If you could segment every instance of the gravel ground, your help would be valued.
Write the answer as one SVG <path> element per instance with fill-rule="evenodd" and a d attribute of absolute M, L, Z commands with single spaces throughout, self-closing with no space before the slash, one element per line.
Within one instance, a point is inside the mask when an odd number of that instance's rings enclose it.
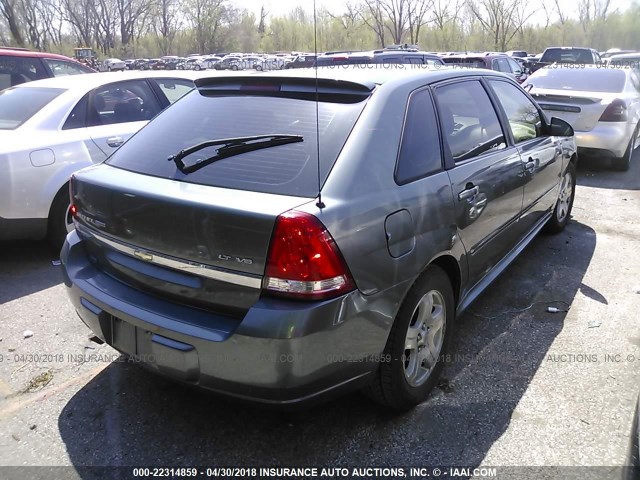
<path fill-rule="evenodd" d="M 122 360 L 112 348 L 89 341 L 90 333 L 77 317 L 60 282 L 60 271 L 43 243 L 0 243 L 0 465 L 55 465 L 76 467 L 62 471 L 62 478 L 92 478 L 81 466 L 160 465 L 282 465 L 352 466 L 356 465 L 563 466 L 619 466 L 627 463 L 633 413 L 640 382 L 640 256 L 637 250 L 640 243 L 640 151 L 630 171 L 622 174 L 587 164 L 581 165 L 572 222 L 560 236 L 539 236 L 458 322 L 453 358 L 445 372 L 450 388 L 436 390 L 429 400 L 406 415 L 390 415 L 356 393 L 303 413 L 279 413 L 242 405 L 160 379 Z M 567 314 L 545 312 L 552 301 L 566 301 L 572 306 Z M 567 478 L 571 470 L 552 469 L 536 478 Z M 25 478 L 23 471 L 4 469 L 0 477 Z M 598 471 L 597 478 L 613 478 L 612 468 Z M 25 329 L 34 334 L 24 339 Z"/>

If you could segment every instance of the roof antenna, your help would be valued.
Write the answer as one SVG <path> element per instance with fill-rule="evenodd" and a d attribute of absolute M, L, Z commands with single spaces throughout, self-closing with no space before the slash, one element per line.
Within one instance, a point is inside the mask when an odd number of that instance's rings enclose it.
<path fill-rule="evenodd" d="M 322 201 L 321 192 L 322 181 L 321 180 L 320 153 L 320 148 L 319 141 L 320 143 L 319 130 L 319 103 L 318 80 L 318 68 L 317 59 L 318 55 L 317 38 L 317 19 L 316 0 L 313 0 L 314 37 L 314 54 L 316 59 L 314 68 L 315 72 L 315 95 L 316 117 L 316 135 L 317 157 L 317 169 L 318 191 L 318 199 L 316 206 L 321 209 L 325 207 L 325 205 Z"/>

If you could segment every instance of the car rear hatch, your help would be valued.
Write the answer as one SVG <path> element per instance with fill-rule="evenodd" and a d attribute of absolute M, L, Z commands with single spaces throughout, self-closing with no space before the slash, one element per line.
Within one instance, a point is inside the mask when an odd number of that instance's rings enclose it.
<path fill-rule="evenodd" d="M 189 184 L 170 179 L 154 178 L 104 165 L 100 165 L 80 172 L 73 179 L 73 194 L 78 230 L 85 241 L 87 252 L 94 264 L 110 275 L 138 289 L 180 302 L 230 315 L 240 315 L 258 300 L 273 225 L 278 215 L 309 201 L 304 198 L 260 193 Z"/>
<path fill-rule="evenodd" d="M 200 90 L 188 94 L 158 116 L 110 157 L 106 163 L 80 171 L 72 178 L 72 194 L 78 232 L 85 241 L 88 257 L 98 269 L 136 289 L 184 304 L 240 318 L 259 298 L 272 234 L 277 216 L 317 198 L 319 181 L 324 181 L 364 106 L 372 88 L 336 82 L 320 87 L 318 95 L 310 86 L 311 79 L 300 80 L 231 76 L 199 83 Z M 207 158 L 217 157 L 216 147 L 200 149 L 183 157 L 185 164 L 198 167 L 192 171 L 180 170 L 174 156 L 205 141 L 270 133 L 292 135 L 303 139 L 294 143 L 273 145 L 254 151 L 228 154 L 217 161 L 207 164 Z M 320 161 L 318 155 L 317 137 L 320 144 Z M 317 112 L 315 97 L 320 99 Z"/>
<path fill-rule="evenodd" d="M 597 124 L 607 106 L 615 97 L 606 93 L 575 91 L 538 89 L 534 89 L 530 92 L 542 109 L 546 111 L 548 115 L 560 118 L 570 123 L 576 131 L 591 131 Z"/>

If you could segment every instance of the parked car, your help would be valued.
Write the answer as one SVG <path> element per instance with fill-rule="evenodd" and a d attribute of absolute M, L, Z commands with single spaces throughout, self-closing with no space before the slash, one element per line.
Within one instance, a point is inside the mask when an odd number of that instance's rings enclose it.
<path fill-rule="evenodd" d="M 548 119 L 531 98 L 510 77 L 496 72 L 447 69 L 351 69 L 313 69 L 217 76 L 196 81 L 197 88 L 151 122 L 102 164 L 75 173 L 71 185 L 76 230 L 68 235 L 61 256 L 67 291 L 80 317 L 99 338 L 161 374 L 236 397 L 286 406 L 311 402 L 363 386 L 374 399 L 393 409 L 407 409 L 424 400 L 437 381 L 454 334 L 454 320 L 544 227 L 557 233 L 568 223 L 573 202 L 576 156 L 572 128 L 560 119 Z"/>
<path fill-rule="evenodd" d="M 269 56 L 255 62 L 253 68 L 258 71 L 262 71 L 279 70 L 283 69 L 286 63 L 285 58 L 280 56 Z"/>
<path fill-rule="evenodd" d="M 47 79 L 24 84 L 0 92 L 0 166 L 4 173 L 0 178 L 0 240 L 19 239 L 38 239 L 46 237 L 58 252 L 65 236 L 72 225 L 69 215 L 68 182 L 71 173 L 85 166 L 103 161 L 152 117 L 193 88 L 194 74 L 160 74 L 136 72 L 127 72 L 116 77 L 108 73 L 97 73 L 89 76 Z"/>
<path fill-rule="evenodd" d="M 175 70 L 177 65 L 177 64 L 183 59 L 177 56 L 165 56 L 160 59 L 163 61 L 164 65 L 164 69 L 171 70 Z"/>
<path fill-rule="evenodd" d="M 128 59 L 124 60 L 126 70 L 133 70 L 134 68 L 135 59 Z"/>
<path fill-rule="evenodd" d="M 598 52 L 594 48 L 574 47 L 550 47 L 545 49 L 538 62 L 533 62 L 531 66 L 531 71 L 534 72 L 542 67 L 554 64 L 583 65 L 601 64 L 602 60 Z"/>
<path fill-rule="evenodd" d="M 148 69 L 149 59 L 136 59 L 133 64 L 133 69 L 140 70 L 144 70 Z"/>
<path fill-rule="evenodd" d="M 603 59 L 603 63 L 606 65 L 614 66 L 625 66 L 633 68 L 640 71 L 640 53 L 636 52 L 637 53 L 615 54 Z"/>
<path fill-rule="evenodd" d="M 604 52 L 600 52 L 600 56 L 603 61 L 607 58 L 617 55 L 627 54 L 634 53 L 636 54 L 640 53 L 635 50 L 625 50 L 617 48 L 612 48 Z"/>
<path fill-rule="evenodd" d="M 302 68 L 314 67 L 316 60 L 316 55 L 310 54 L 306 54 L 304 55 L 299 55 L 295 57 L 292 61 L 285 65 L 285 69 Z"/>
<path fill-rule="evenodd" d="M 151 70 L 164 70 L 165 68 L 165 62 L 159 58 L 154 58 L 156 59 L 150 59 L 146 65 L 146 69 Z"/>
<path fill-rule="evenodd" d="M 596 156 L 600 159 L 611 159 L 611 164 L 614 169 L 625 171 L 629 169 L 634 150 L 638 143 L 640 112 L 640 77 L 637 71 L 629 67 L 609 68 L 592 65 L 576 71 L 575 69 L 546 67 L 534 73 L 525 83 L 526 87 L 544 110 L 570 123 L 576 132 L 576 142 L 581 153 Z"/>
<path fill-rule="evenodd" d="M 126 70 L 126 65 L 124 61 L 116 58 L 109 58 L 101 62 L 99 69 L 101 72 L 122 71 Z"/>
<path fill-rule="evenodd" d="M 315 65 L 319 67 L 331 67 L 345 65 L 354 65 L 383 64 L 394 65 L 401 64 L 424 65 L 444 65 L 442 59 L 437 55 L 413 49 L 396 49 L 391 48 L 364 52 L 335 53 L 319 55 L 316 60 Z"/>
<path fill-rule="evenodd" d="M 35 52 L 24 49 L 0 48 L 0 90 L 31 81 L 53 77 L 90 73 L 95 73 L 93 69 L 82 64 L 73 59 L 60 55 L 43 52 Z"/>
<path fill-rule="evenodd" d="M 471 68 L 480 68 L 489 69 L 505 73 L 513 77 L 518 83 L 522 83 L 528 76 L 523 66 L 513 58 L 505 54 L 497 53 L 471 53 L 467 54 L 449 55 L 441 58 L 445 64 L 458 67 Z"/>

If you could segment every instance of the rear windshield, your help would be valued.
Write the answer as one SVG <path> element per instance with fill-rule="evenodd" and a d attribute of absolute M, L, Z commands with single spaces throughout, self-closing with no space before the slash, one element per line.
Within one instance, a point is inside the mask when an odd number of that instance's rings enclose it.
<path fill-rule="evenodd" d="M 29 119 L 55 98 L 65 91 L 64 89 L 48 88 L 12 88 L 0 91 L 0 130 L 9 130 L 16 129 Z"/>
<path fill-rule="evenodd" d="M 468 58 L 445 58 L 441 59 L 447 64 L 454 64 L 461 67 L 466 68 L 486 68 L 486 64 L 485 64 L 484 60 L 480 59 Z"/>
<path fill-rule="evenodd" d="M 226 96 L 206 96 L 195 89 L 158 116 L 114 153 L 107 162 L 113 166 L 154 176 L 198 184 L 261 192 L 307 197 L 315 197 L 318 192 L 318 148 L 316 130 L 316 102 L 308 100 L 265 96 L 232 95 Z M 277 146 L 238 155 L 218 161 L 189 174 L 182 174 L 168 157 L 188 147 L 210 140 L 270 134 L 303 135 L 303 142 Z M 321 183 L 325 180 L 366 102 L 362 101 L 357 103 L 318 102 L 320 171 Z M 215 146 L 197 153 L 204 156 L 215 156 Z M 185 161 L 194 162 L 188 156 Z"/>
<path fill-rule="evenodd" d="M 574 63 L 593 64 L 594 62 L 592 54 L 590 50 L 582 49 L 546 49 L 541 58 L 541 62 L 558 63 Z"/>
<path fill-rule="evenodd" d="M 597 92 L 608 92 L 615 93 L 622 92 L 625 82 L 625 72 L 621 70 L 602 68 L 593 68 L 576 70 L 568 68 L 551 68 L 547 67 L 537 71 L 530 77 L 526 81 L 527 84 L 533 84 L 535 88 Z"/>

